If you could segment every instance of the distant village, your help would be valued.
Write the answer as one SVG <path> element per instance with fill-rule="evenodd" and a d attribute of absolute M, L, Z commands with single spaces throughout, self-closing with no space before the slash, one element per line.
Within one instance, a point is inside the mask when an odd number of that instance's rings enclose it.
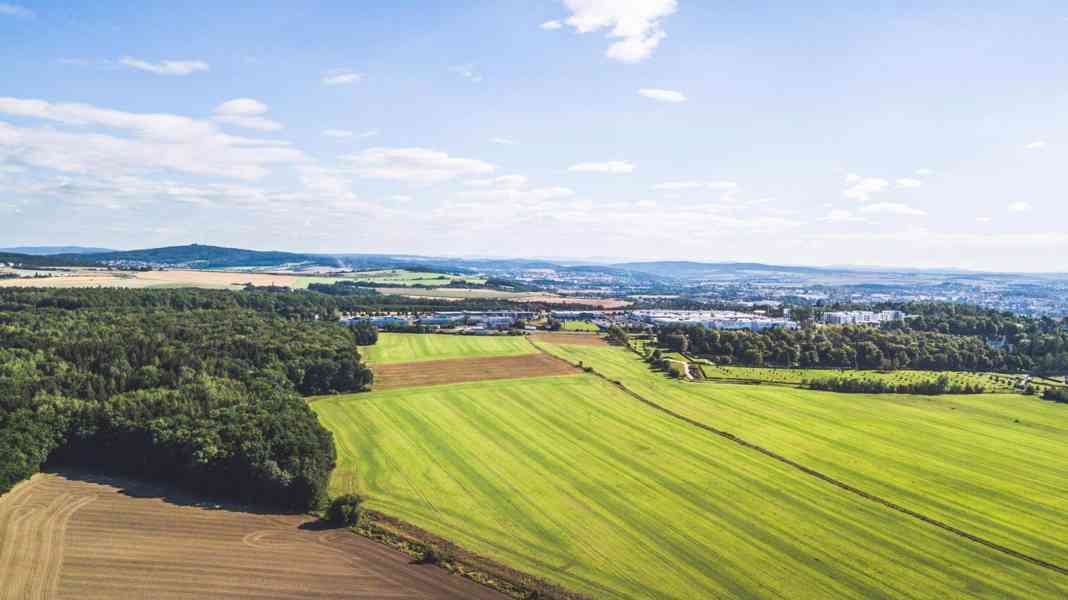
<path fill-rule="evenodd" d="M 701 311 L 693 310 L 563 310 L 539 311 L 443 311 L 426 313 L 388 314 L 365 314 L 343 315 L 340 320 L 349 325 L 365 323 L 384 330 L 400 330 L 417 327 L 422 328 L 489 333 L 518 328 L 535 330 L 540 327 L 534 323 L 548 324 L 552 322 L 579 321 L 591 323 L 603 331 L 615 325 L 628 329 L 650 329 L 661 326 L 701 326 L 709 329 L 763 331 L 773 329 L 793 330 L 800 327 L 800 323 L 790 318 L 790 311 L 785 308 L 783 317 L 769 316 L 762 310 L 747 312 L 720 310 Z M 823 314 L 820 322 L 829 325 L 879 325 L 906 319 L 907 315 L 900 311 L 838 311 Z"/>

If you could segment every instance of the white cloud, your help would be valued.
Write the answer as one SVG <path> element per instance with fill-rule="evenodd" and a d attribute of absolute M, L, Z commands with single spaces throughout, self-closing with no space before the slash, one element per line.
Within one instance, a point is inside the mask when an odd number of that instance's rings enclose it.
<path fill-rule="evenodd" d="M 183 76 L 202 71 L 207 71 L 211 68 L 206 62 L 195 60 L 166 60 L 155 63 L 131 57 L 122 57 L 118 62 L 122 65 L 127 67 L 160 75 L 166 75 Z"/>
<path fill-rule="evenodd" d="M 1031 211 L 1033 207 L 1030 203 L 1022 201 L 1012 202 L 1008 207 L 1009 212 L 1026 212 Z"/>
<path fill-rule="evenodd" d="M 539 27 L 544 30 L 559 30 L 562 26 L 561 22 L 557 20 L 552 20 L 542 23 Z"/>
<path fill-rule="evenodd" d="M 1033 150 L 1045 148 L 1047 144 L 1044 140 L 1036 140 L 1025 145 L 1024 148 L 1029 150 Z"/>
<path fill-rule="evenodd" d="M 505 175 L 494 178 L 470 180 L 465 183 L 471 187 L 492 187 L 510 189 L 517 189 L 526 186 L 529 181 L 527 177 L 520 175 Z"/>
<path fill-rule="evenodd" d="M 904 204 L 897 203 L 883 202 L 866 205 L 859 210 L 862 212 L 876 214 L 889 214 L 905 216 L 924 216 L 928 214 L 924 211 Z"/>
<path fill-rule="evenodd" d="M 466 64 L 464 65 L 459 65 L 450 67 L 450 71 L 458 74 L 474 83 L 478 83 L 483 81 L 483 77 L 478 72 L 474 64 Z"/>
<path fill-rule="evenodd" d="M 349 69 L 335 69 L 325 73 L 321 80 L 324 85 L 332 86 L 349 85 L 362 82 L 365 76 L 361 73 L 355 72 Z"/>
<path fill-rule="evenodd" d="M 609 58 L 626 63 L 636 63 L 648 57 L 666 36 L 660 20 L 674 13 L 677 8 L 677 0 L 562 0 L 572 14 L 565 22 L 581 34 L 608 28 L 608 38 L 620 40 L 611 44 L 605 53 Z"/>
<path fill-rule="evenodd" d="M 300 163 L 307 160 L 303 153 L 282 141 L 252 139 L 225 134 L 211 121 L 170 114 L 131 113 L 75 103 L 52 103 L 40 100 L 0 97 L 0 113 L 43 120 L 70 126 L 76 130 L 58 130 L 52 127 L 18 127 L 0 122 L 0 162 L 8 155 L 32 166 L 72 173 L 102 172 L 107 173 L 162 169 L 192 174 L 244 179 L 257 179 L 269 173 L 268 166 L 283 163 Z M 96 131 L 86 131 L 90 127 L 117 130 L 127 135 L 121 136 Z"/>
<path fill-rule="evenodd" d="M 31 18 L 35 16 L 34 12 L 20 5 L 5 3 L 0 3 L 0 15 L 25 18 Z"/>
<path fill-rule="evenodd" d="M 922 186 L 923 182 L 917 179 L 911 178 L 901 178 L 896 180 L 897 186 L 900 188 L 917 188 Z"/>
<path fill-rule="evenodd" d="M 669 191 L 708 190 L 714 190 L 727 191 L 736 190 L 740 187 L 737 183 L 730 181 L 692 181 L 667 182 L 655 185 L 651 189 L 661 191 Z"/>
<path fill-rule="evenodd" d="M 443 152 L 421 148 L 387 148 L 377 147 L 365 150 L 359 153 L 341 157 L 354 165 L 356 174 L 365 178 L 384 179 L 428 184 L 446 181 L 463 176 L 480 175 L 490 173 L 497 169 L 494 165 L 475 159 L 453 157 Z"/>
<path fill-rule="evenodd" d="M 622 174 L 634 172 L 635 166 L 627 161 L 609 161 L 605 162 L 594 162 L 580 163 L 572 166 L 567 170 L 575 172 Z"/>
<path fill-rule="evenodd" d="M 662 102 L 673 103 L 681 103 L 687 101 L 687 97 L 680 92 L 671 90 L 660 89 L 642 88 L 637 92 L 641 95 L 647 98 Z"/>
<path fill-rule="evenodd" d="M 988 223 L 992 221 L 992 218 L 987 216 L 981 216 L 976 218 L 976 221 L 982 223 Z"/>
<path fill-rule="evenodd" d="M 327 129 L 322 132 L 322 134 L 329 137 L 340 138 L 348 138 L 354 136 L 352 131 L 337 129 Z"/>
<path fill-rule="evenodd" d="M 222 103 L 215 108 L 213 119 L 220 122 L 260 131 L 275 131 L 283 128 L 281 124 L 262 116 L 269 110 L 266 105 L 256 100 L 248 98 L 239 98 Z"/>
<path fill-rule="evenodd" d="M 856 215 L 851 211 L 844 209 L 831 209 L 828 213 L 822 220 L 826 222 L 836 223 L 853 222 L 864 222 L 867 220 L 862 217 Z"/>
<path fill-rule="evenodd" d="M 933 174 L 933 171 L 930 169 L 922 168 L 917 170 L 916 169 L 915 174 L 919 176 L 928 176 Z"/>
<path fill-rule="evenodd" d="M 643 200 L 638 202 L 634 205 L 640 209 L 655 209 L 657 206 L 657 202 L 652 200 Z"/>
<path fill-rule="evenodd" d="M 490 140 L 493 144 L 506 145 L 516 145 L 519 143 L 513 139 L 502 137 L 495 137 Z"/>
<path fill-rule="evenodd" d="M 870 200 L 872 195 L 885 191 L 890 185 L 889 181 L 881 178 L 871 177 L 864 177 L 854 174 L 849 174 L 846 178 L 846 183 L 848 187 L 843 191 L 843 196 L 850 199 L 866 202 Z"/>

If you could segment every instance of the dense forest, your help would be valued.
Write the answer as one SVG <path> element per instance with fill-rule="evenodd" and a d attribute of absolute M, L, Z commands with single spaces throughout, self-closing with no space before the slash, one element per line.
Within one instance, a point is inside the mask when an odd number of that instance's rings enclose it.
<path fill-rule="evenodd" d="M 666 347 L 707 357 L 721 364 L 792 366 L 809 368 L 912 369 L 1054 373 L 1068 372 L 1068 329 L 1052 319 L 1034 319 L 972 306 L 947 304 L 907 304 L 884 307 L 902 310 L 913 316 L 903 322 L 887 324 L 881 327 L 859 326 L 816 326 L 810 324 L 796 331 L 774 330 L 761 332 L 708 330 L 698 327 L 666 327 L 659 331 L 660 343 Z"/>
<path fill-rule="evenodd" d="M 328 297 L 316 294 L 239 293 L 189 290 L 42 290 L 0 289 L 0 493 L 33 474 L 46 462 L 105 466 L 110 469 L 177 482 L 196 490 L 304 510 L 322 502 L 336 456 L 331 435 L 321 426 L 301 395 L 359 391 L 371 382 L 372 374 L 359 360 L 355 332 L 335 322 L 336 308 Z"/>

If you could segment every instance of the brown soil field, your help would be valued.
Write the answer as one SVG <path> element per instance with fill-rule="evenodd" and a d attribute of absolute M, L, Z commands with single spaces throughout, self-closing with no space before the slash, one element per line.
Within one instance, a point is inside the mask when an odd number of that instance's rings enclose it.
<path fill-rule="evenodd" d="M 375 378 L 373 389 L 385 389 L 491 380 L 574 374 L 580 372 L 576 368 L 557 358 L 546 354 L 541 353 L 528 355 L 504 357 L 465 358 L 377 365 L 371 365 Z"/>
<path fill-rule="evenodd" d="M 200 504 L 166 488 L 125 480 L 74 473 L 38 474 L 0 498 L 0 598 L 21 600 L 133 598 L 156 599 L 229 598 L 502 599 L 506 596 L 433 566 L 413 564 L 409 557 L 342 529 L 319 529 L 308 516 L 250 512 L 227 506 Z"/>
<path fill-rule="evenodd" d="M 594 346 L 605 346 L 609 345 L 602 335 L 594 333 L 576 333 L 554 332 L 539 332 L 528 335 L 532 342 L 543 342 L 552 344 Z"/>

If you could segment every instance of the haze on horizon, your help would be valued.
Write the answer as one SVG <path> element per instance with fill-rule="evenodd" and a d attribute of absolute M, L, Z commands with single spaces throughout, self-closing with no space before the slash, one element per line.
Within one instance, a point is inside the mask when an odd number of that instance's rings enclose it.
<path fill-rule="evenodd" d="M 1068 244 L 1068 208 L 1060 178 L 1068 146 L 1068 7 L 1048 2 L 943 1 L 929 5 L 829 3 L 818 7 L 778 1 L 757 7 L 691 0 L 598 0 L 380 3 L 369 6 L 324 1 L 314 9 L 283 2 L 259 2 L 254 9 L 231 4 L 142 2 L 136 11 L 110 2 L 86 6 L 19 0 L 0 5 L 0 246 L 77 245 L 135 248 L 196 243 L 293 251 L 564 258 L 593 257 L 1062 272 Z"/>

